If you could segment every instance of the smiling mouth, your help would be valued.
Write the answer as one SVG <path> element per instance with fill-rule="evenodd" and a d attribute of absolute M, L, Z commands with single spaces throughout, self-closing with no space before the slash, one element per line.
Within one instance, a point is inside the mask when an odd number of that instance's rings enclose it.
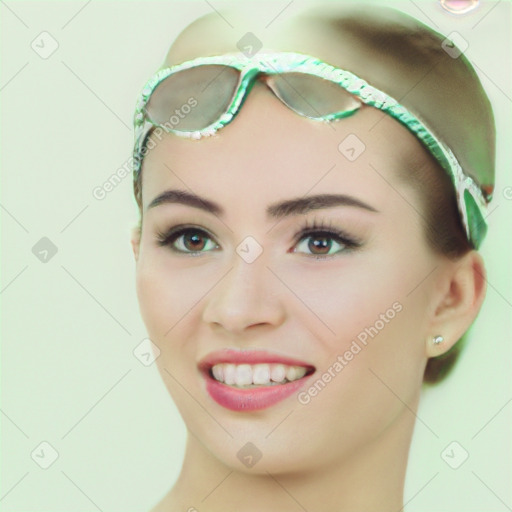
<path fill-rule="evenodd" d="M 315 368 L 311 366 L 290 365 L 279 363 L 237 364 L 229 363 L 218 363 L 210 367 L 207 371 L 209 377 L 214 380 L 220 383 L 235 389 L 251 389 L 285 385 L 289 383 L 297 381 L 314 373 Z"/>
<path fill-rule="evenodd" d="M 305 361 L 274 353 L 263 350 L 242 350 L 225 349 L 210 354 L 199 363 L 199 368 L 205 379 L 205 391 L 214 402 L 229 410 L 244 413 L 266 409 L 290 397 L 304 386 L 309 378 L 317 369 Z"/>

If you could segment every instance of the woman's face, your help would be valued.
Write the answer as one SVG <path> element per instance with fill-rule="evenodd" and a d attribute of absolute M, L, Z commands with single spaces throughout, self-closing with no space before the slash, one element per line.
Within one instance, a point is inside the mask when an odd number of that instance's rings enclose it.
<path fill-rule="evenodd" d="M 426 339 L 430 334 L 428 323 L 440 260 L 429 248 L 424 239 L 419 197 L 415 191 L 397 180 L 397 170 L 407 164 L 430 165 L 418 141 L 400 124 L 368 106 L 351 117 L 329 124 L 306 119 L 289 110 L 260 83 L 256 84 L 235 120 L 213 137 L 193 141 L 165 133 L 145 157 L 143 169 L 143 226 L 137 262 L 137 290 L 142 315 L 150 337 L 161 352 L 155 363 L 189 430 L 216 459 L 239 470 L 274 473 L 307 470 L 345 458 L 377 440 L 406 433 L 415 418 L 410 410 L 417 402 L 426 361 Z M 241 352 L 258 351 L 253 362 L 262 364 L 256 372 L 263 380 L 282 371 L 276 364 L 280 357 L 296 360 L 315 372 L 303 377 L 291 394 L 282 393 L 283 383 L 271 388 L 277 392 L 277 402 L 258 392 L 222 394 L 202 366 L 203 361 L 222 362 L 224 349 L 235 350 L 235 361 Z M 166 202 L 147 208 L 159 195 L 177 189 L 218 205 L 222 212 L 213 213 L 186 203 Z M 308 211 L 286 208 L 267 210 L 273 204 L 325 194 L 345 196 L 344 204 L 312 204 Z M 261 463 L 248 470 L 239 451 L 250 441 L 262 455 Z M 190 229 L 162 246 L 157 238 L 179 225 Z M 246 377 L 247 367 L 224 368 L 225 375 L 238 372 L 239 383 Z M 325 234 L 325 229 L 342 235 Z"/>

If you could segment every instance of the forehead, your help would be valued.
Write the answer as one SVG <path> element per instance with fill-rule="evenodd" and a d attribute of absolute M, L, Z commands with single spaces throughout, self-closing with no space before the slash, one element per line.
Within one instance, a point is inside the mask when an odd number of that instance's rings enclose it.
<path fill-rule="evenodd" d="M 142 176 L 144 209 L 154 197 L 169 188 L 190 189 L 197 193 L 241 208 L 252 202 L 259 205 L 287 196 L 303 196 L 310 191 L 328 193 L 335 189 L 341 193 L 363 194 L 367 200 L 380 195 L 395 179 L 396 169 L 401 169 L 414 159 L 421 159 L 424 155 L 423 148 L 413 135 L 395 120 L 371 107 L 365 107 L 350 117 L 329 123 L 304 118 L 283 105 L 263 83 L 257 82 L 251 91 L 235 119 L 219 131 L 215 136 L 192 140 L 165 133 L 158 138 L 151 136 L 154 144 L 144 159 Z"/>

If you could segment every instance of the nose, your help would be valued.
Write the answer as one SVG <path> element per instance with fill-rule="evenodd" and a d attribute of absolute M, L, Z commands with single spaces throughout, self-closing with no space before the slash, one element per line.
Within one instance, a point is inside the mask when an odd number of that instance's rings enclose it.
<path fill-rule="evenodd" d="M 284 305 L 281 300 L 283 296 L 283 290 L 279 288 L 279 282 L 267 267 L 263 255 L 251 263 L 244 261 L 238 254 L 234 253 L 231 268 L 206 297 L 207 301 L 202 314 L 203 322 L 237 335 L 244 333 L 248 329 L 259 325 L 276 327 L 283 323 L 285 315 Z"/>

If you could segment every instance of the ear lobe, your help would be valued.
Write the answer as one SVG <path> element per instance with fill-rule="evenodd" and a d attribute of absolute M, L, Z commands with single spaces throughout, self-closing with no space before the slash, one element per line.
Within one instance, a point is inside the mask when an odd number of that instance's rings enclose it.
<path fill-rule="evenodd" d="M 486 273 L 483 260 L 479 253 L 473 250 L 455 262 L 451 263 L 444 276 L 442 286 L 444 291 L 432 317 L 430 336 L 426 344 L 427 357 L 435 357 L 447 352 L 463 335 L 469 328 L 477 316 L 485 297 L 486 289 Z M 435 336 L 443 336 L 444 342 L 436 344 L 432 342 Z"/>
<path fill-rule="evenodd" d="M 131 238 L 130 242 L 131 240 L 132 249 L 135 259 L 136 263 L 138 261 L 140 246 L 141 230 L 139 226 L 137 226 L 132 229 Z"/>

